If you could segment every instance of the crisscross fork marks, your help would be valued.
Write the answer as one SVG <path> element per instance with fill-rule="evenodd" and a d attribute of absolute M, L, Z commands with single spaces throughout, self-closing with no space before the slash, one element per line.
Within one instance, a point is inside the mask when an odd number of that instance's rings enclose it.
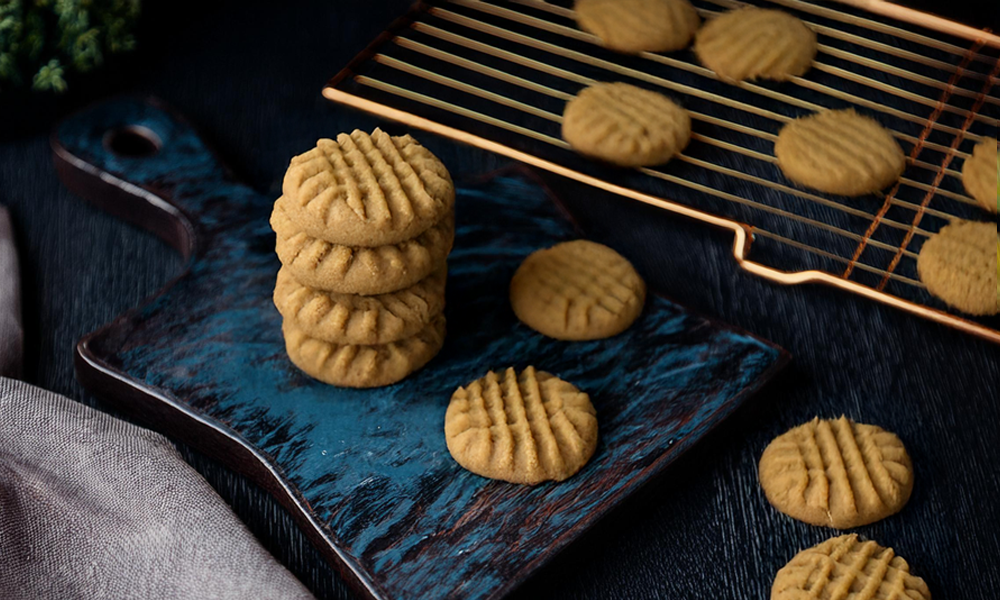
<path fill-rule="evenodd" d="M 455 196 L 454 187 L 447 169 L 434 155 L 410 136 L 392 137 L 377 128 L 371 135 L 358 129 L 350 134 L 342 133 L 334 140 L 322 138 L 312 150 L 293 158 L 283 181 L 283 194 L 288 204 L 289 216 L 301 230 L 313 237 L 341 245 L 373 247 L 398 243 L 418 236 L 452 210 Z"/>
<path fill-rule="evenodd" d="M 892 134 L 877 121 L 851 109 L 823 111 L 796 119 L 782 128 L 775 143 L 774 150 L 779 166 L 786 177 L 800 184 L 823 192 L 848 196 L 864 195 L 887 187 L 899 179 L 906 167 L 906 160 L 902 149 Z"/>
<path fill-rule="evenodd" d="M 394 172 L 388 168 L 384 158 L 376 152 L 371 152 L 373 147 L 370 138 L 359 130 L 351 134 L 339 134 L 337 140 L 342 159 L 350 169 L 341 176 L 356 182 L 361 195 L 358 199 L 348 199 L 348 203 L 361 220 L 380 221 L 391 221 L 393 217 L 393 208 L 412 217 L 411 207 L 405 202 L 391 204 L 383 187 L 399 186 L 398 179 L 392 182 L 384 181 L 387 171 L 394 177 Z M 329 219 L 329 211 L 325 216 Z"/>
<path fill-rule="evenodd" d="M 985 102 L 987 96 L 1000 72 L 1000 59 L 998 59 L 993 68 L 989 77 L 981 89 L 969 114 L 944 157 L 929 190 L 922 201 L 918 210 L 898 250 L 891 261 L 877 289 L 883 291 L 892 274 L 895 270 L 912 240 L 916 229 L 920 224 L 931 201 L 936 195 L 947 169 L 955 157 L 955 153 Z"/>
<path fill-rule="evenodd" d="M 688 0 L 578 0 L 574 8 L 577 21 L 581 28 L 599 37 L 607 48 L 632 54 L 644 51 L 671 51 L 685 47 L 701 21 Z"/>
<path fill-rule="evenodd" d="M 535 484 L 548 480 L 560 481 L 572 475 L 588 461 L 596 446 L 596 418 L 587 396 L 569 384 L 546 373 L 536 372 L 532 366 L 519 374 L 511 367 L 501 376 L 493 372 L 455 392 L 446 414 L 445 429 L 449 451 L 462 466 L 475 473 L 489 477 L 519 483 Z"/>
<path fill-rule="evenodd" d="M 582 239 L 535 252 L 527 258 L 515 274 L 511 284 L 511 298 L 512 306 L 519 319 L 536 330 L 557 339 L 581 340 L 608 337 L 624 331 L 641 313 L 645 297 L 645 284 L 628 261 L 609 248 Z"/>
<path fill-rule="evenodd" d="M 690 117 L 684 109 L 662 94 L 624 83 L 598 83 L 584 89 L 566 105 L 563 117 L 563 137 L 577 152 L 622 166 L 647 166 L 665 163 L 683 150 L 691 136 Z"/>
<path fill-rule="evenodd" d="M 703 63 L 722 77 L 735 80 L 741 80 L 761 77 L 778 80 L 786 80 L 803 74 L 808 70 L 817 51 L 817 43 L 815 33 L 796 17 L 780 11 L 748 7 L 723 14 L 709 21 L 696 35 L 695 51 Z"/>
<path fill-rule="evenodd" d="M 624 306 L 636 295 L 629 285 L 630 268 L 624 264 L 593 263 L 578 255 L 560 255 L 553 253 L 546 256 L 551 268 L 546 271 L 547 277 L 540 278 L 540 284 L 551 291 L 553 295 L 549 302 L 562 306 L 565 301 L 567 324 L 571 314 L 578 313 L 589 323 L 589 314 L 592 307 L 598 306 L 606 310 L 613 316 L 619 316 Z"/>
<path fill-rule="evenodd" d="M 770 502 L 783 512 L 811 524 L 845 528 L 867 524 L 895 513 L 904 506 L 910 495 L 913 481 L 910 460 L 902 444 L 896 436 L 875 426 L 854 423 L 843 417 L 832 421 L 815 419 L 776 438 L 763 453 L 760 465 L 760 481 Z"/>
<path fill-rule="evenodd" d="M 915 162 L 921 154 L 926 141 L 944 110 L 957 85 L 974 57 L 985 43 L 981 40 L 974 43 L 965 54 L 959 66 L 950 78 L 946 87 L 942 92 L 934 109 L 928 119 L 926 125 L 919 135 L 916 143 L 910 153 L 910 163 Z M 866 231 L 854 252 L 842 276 L 845 279 L 849 279 L 854 269 L 867 247 L 869 242 L 879 227 L 892 205 L 901 186 L 901 182 L 897 182 L 886 196 L 885 201 Z M 943 166 L 939 173 L 945 172 Z M 972 115 L 979 111 L 972 111 Z"/>
<path fill-rule="evenodd" d="M 806 597 L 822 600 L 930 600 L 930 594 L 924 580 L 909 573 L 909 565 L 890 548 L 884 548 L 872 541 L 861 542 L 856 535 L 844 535 L 830 540 L 801 552 L 779 571 L 775 578 L 771 596 L 772 600 L 788 600 Z"/>

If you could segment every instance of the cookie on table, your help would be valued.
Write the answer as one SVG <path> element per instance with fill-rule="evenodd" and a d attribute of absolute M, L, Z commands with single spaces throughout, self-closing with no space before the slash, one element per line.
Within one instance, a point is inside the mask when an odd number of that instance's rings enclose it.
<path fill-rule="evenodd" d="M 381 345 L 414 336 L 444 310 L 447 269 L 441 269 L 410 287 L 396 292 L 373 296 L 362 296 L 351 294 L 339 294 L 308 288 L 297 281 L 285 266 L 278 273 L 273 299 L 276 306 L 285 320 L 311 337 L 338 344 L 363 345 Z"/>
<path fill-rule="evenodd" d="M 284 197 L 276 202 L 271 218 L 271 225 L 276 234 L 276 252 L 282 263 L 298 282 L 311 288 L 345 294 L 377 295 L 397 291 L 412 286 L 443 266 L 454 242 L 454 215 L 450 213 L 415 239 L 375 248 L 343 246 L 315 238 L 299 230 L 286 214 Z"/>
<path fill-rule="evenodd" d="M 510 299 L 514 312 L 523 323 L 546 336 L 561 340 L 595 340 L 617 335 L 632 325 L 642 311 L 646 294 L 645 283 L 628 260 L 606 246 L 585 240 L 577 240 L 534 252 L 519 267 L 512 279 L 510 287 Z"/>
<path fill-rule="evenodd" d="M 292 159 L 283 182 L 286 211 L 299 230 L 315 238 L 344 246 L 374 247 L 395 244 L 416 237 L 439 222 L 452 211 L 455 199 L 455 189 L 447 169 L 434 155 L 409 135 L 392 137 L 377 128 L 371 135 L 359 130 L 338 136 L 336 140 L 320 139 L 315 148 Z"/>
<path fill-rule="evenodd" d="M 825 111 L 797 119 L 782 127 L 775 145 L 775 152 L 780 168 L 789 179 L 803 186 L 828 193 L 846 196 L 860 196 L 884 189 L 899 180 L 906 167 L 906 155 L 891 133 L 878 122 L 851 109 Z"/>
<path fill-rule="evenodd" d="M 759 480 L 770 503 L 781 512 L 799 520 L 813 525 L 847 529 L 875 522 L 900 511 L 909 499 L 913 488 L 912 464 L 903 444 L 897 436 L 876 426 L 856 423 L 842 417 L 835 420 L 814 420 L 792 429 L 771 442 L 762 455 L 759 466 Z"/>
<path fill-rule="evenodd" d="M 918 275 L 930 293 L 954 308 L 971 315 L 982 316 L 996 315 L 999 311 L 997 289 L 997 223 L 957 221 L 944 227 L 924 243 L 920 251 L 917 263 Z"/>
<path fill-rule="evenodd" d="M 636 54 L 643 52 L 665 52 L 683 49 L 687 47 L 700 24 L 700 18 L 688 0 L 577 0 L 575 6 L 576 18 L 580 28 L 599 37 L 607 48 L 623 53 Z"/>
<path fill-rule="evenodd" d="M 872 541 L 861 541 L 856 534 L 833 538 L 799 553 L 775 575 L 770 600 L 836 599 L 841 600 L 931 600 L 930 590 L 922 578 L 911 575 L 908 563 L 890 548 L 884 548 Z"/>
<path fill-rule="evenodd" d="M 596 448 L 598 431 L 596 412 L 587 394 L 550 374 L 529 367 L 519 374 L 511 367 L 500 375 L 491 371 L 484 377 L 458 389 L 453 395 L 445 415 L 445 431 L 447 446 L 454 459 L 464 468 L 481 476 L 516 483 L 533 485 L 546 481 L 563 481 L 578 472 L 591 458 Z"/>
<path fill-rule="evenodd" d="M 293 364 L 306 374 L 322 382 L 340 387 L 369 388 L 393 385 L 424 366 L 438 354 L 444 344 L 446 324 L 444 315 L 439 315 L 414 336 L 386 344 L 370 345 L 337 344 L 313 338 L 287 320 L 282 323 L 287 353 Z"/>
<path fill-rule="evenodd" d="M 696 34 L 694 49 L 702 64 L 724 79 L 734 81 L 761 79 L 784 81 L 803 75 L 810 69 L 818 49 L 816 34 L 798 18 L 782 11 L 752 7 L 747 7 L 728 12 L 708 21 Z"/>
<path fill-rule="evenodd" d="M 687 146 L 691 136 L 691 120 L 687 111 L 662 94 L 624 83 L 600 83 L 584 89 L 566 105 L 563 117 L 562 133 L 565 140 L 580 154 L 624 167 L 652 166 L 665 163 L 678 154 Z"/>
<path fill-rule="evenodd" d="M 975 146 L 972 157 L 964 162 L 962 174 L 965 190 L 985 209 L 996 214 L 998 209 L 998 161 L 997 138 L 987 138 Z"/>

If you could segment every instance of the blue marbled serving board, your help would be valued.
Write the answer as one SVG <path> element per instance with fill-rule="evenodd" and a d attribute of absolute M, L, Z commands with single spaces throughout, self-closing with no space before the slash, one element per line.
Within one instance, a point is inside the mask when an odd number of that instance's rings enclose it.
<path fill-rule="evenodd" d="M 285 356 L 279 317 L 270 300 L 278 265 L 268 218 L 273 199 L 232 181 L 196 133 L 180 119 L 150 100 L 120 99 L 92 108 L 62 123 L 54 137 L 57 167 L 66 184 L 106 208 L 153 229 L 190 254 L 189 270 L 155 298 L 81 341 L 78 354 L 80 380 L 151 426 L 193 444 L 255 478 L 279 497 L 351 582 L 374 598 L 499 598 L 682 453 L 730 413 L 785 362 L 784 352 L 766 342 L 695 314 L 657 295 L 650 295 L 644 314 L 628 332 L 608 340 L 572 344 L 548 339 L 517 322 L 507 300 L 508 280 L 530 252 L 581 235 L 544 190 L 522 174 L 498 175 L 458 188 L 456 246 L 449 260 L 447 342 L 439 357 L 401 384 L 374 390 L 348 390 L 322 385 L 297 371 Z M 556 374 L 589 393 L 598 413 L 600 438 L 595 456 L 583 470 L 566 482 L 529 487 L 488 480 L 464 471 L 449 457 L 443 434 L 443 419 L 452 391 L 491 370 L 530 365 Z M 155 141 L 146 147 L 127 136 L 138 134 Z"/>

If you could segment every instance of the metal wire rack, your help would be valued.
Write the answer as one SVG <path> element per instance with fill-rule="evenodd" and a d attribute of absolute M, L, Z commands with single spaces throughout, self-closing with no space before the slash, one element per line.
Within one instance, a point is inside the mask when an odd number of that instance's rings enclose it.
<path fill-rule="evenodd" d="M 725 83 L 687 52 L 622 56 L 604 49 L 597 38 L 578 29 L 570 7 L 542 0 L 451 0 L 417 5 L 330 82 L 323 92 L 328 99 L 458 140 L 594 186 L 732 231 L 735 236 L 734 255 L 744 269 L 781 284 L 824 283 L 1000 343 L 996 318 L 973 320 L 951 311 L 927 292 L 916 274 L 916 259 L 923 241 L 953 219 L 996 220 L 965 193 L 960 168 L 978 142 L 997 135 L 1000 100 L 993 92 L 1000 73 L 1000 37 L 904 10 L 909 26 L 848 4 L 882 5 L 871 0 L 841 0 L 844 4 L 824 5 L 804 0 L 764 0 L 754 3 L 779 8 L 798 15 L 819 34 L 819 54 L 811 72 L 785 83 Z M 897 185 L 884 193 L 851 200 L 796 188 L 778 170 L 772 149 L 781 125 L 818 109 L 854 107 L 883 121 L 910 155 L 907 171 Z M 578 157 L 560 137 L 563 107 L 580 89 L 599 81 L 626 81 L 665 93 L 685 105 L 694 120 L 692 143 L 683 154 L 663 167 L 617 170 Z M 746 4 L 732 0 L 694 0 L 703 19 Z M 929 24 L 969 38 L 970 42 L 928 28 Z"/>

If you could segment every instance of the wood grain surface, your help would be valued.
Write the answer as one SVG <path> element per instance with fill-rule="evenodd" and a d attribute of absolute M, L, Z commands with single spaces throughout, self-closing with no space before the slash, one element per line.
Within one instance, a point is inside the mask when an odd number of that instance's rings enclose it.
<path fill-rule="evenodd" d="M 584 188 L 559 184 L 570 208 L 591 237 L 619 248 L 647 277 L 651 285 L 681 302 L 777 342 L 796 358 L 777 380 L 668 470 L 667 476 L 626 503 L 513 594 L 514 598 L 630 600 L 707 598 L 766 599 L 774 575 L 797 551 L 829 538 L 834 533 L 795 522 L 771 509 L 756 482 L 756 462 L 772 437 L 815 416 L 848 416 L 898 432 L 914 460 L 916 481 L 913 498 L 899 515 L 856 531 L 900 552 L 939 599 L 990 600 L 1000 596 L 998 502 L 1000 349 L 864 301 L 820 288 L 779 288 L 742 273 L 731 261 L 730 238 Z M 323 83 L 407 7 L 409 1 L 303 0 L 277 12 L 272 1 L 206 3 L 150 2 L 137 56 L 143 66 L 90 96 L 123 89 L 156 93 L 194 120 L 241 177 L 262 193 L 276 194 L 288 158 L 321 137 L 355 127 L 373 129 L 377 121 L 330 105 L 318 95 Z M 33 134 L 0 142 L 0 201 L 10 206 L 21 251 L 28 349 L 27 380 L 98 406 L 102 401 L 84 392 L 73 375 L 73 347 L 80 337 L 152 294 L 182 269 L 178 254 L 152 236 L 94 208 L 62 188 L 53 171 L 45 127 L 37 124 Z M 184 455 L 200 470 L 264 544 L 322 599 L 355 598 L 269 493 L 185 446 Z M 501 164 L 496 157 L 429 137 L 422 140 L 461 177 L 492 170 Z M 944 13 L 955 11 L 978 23 L 1000 29 L 993 3 L 930 3 L 922 5 Z"/>

